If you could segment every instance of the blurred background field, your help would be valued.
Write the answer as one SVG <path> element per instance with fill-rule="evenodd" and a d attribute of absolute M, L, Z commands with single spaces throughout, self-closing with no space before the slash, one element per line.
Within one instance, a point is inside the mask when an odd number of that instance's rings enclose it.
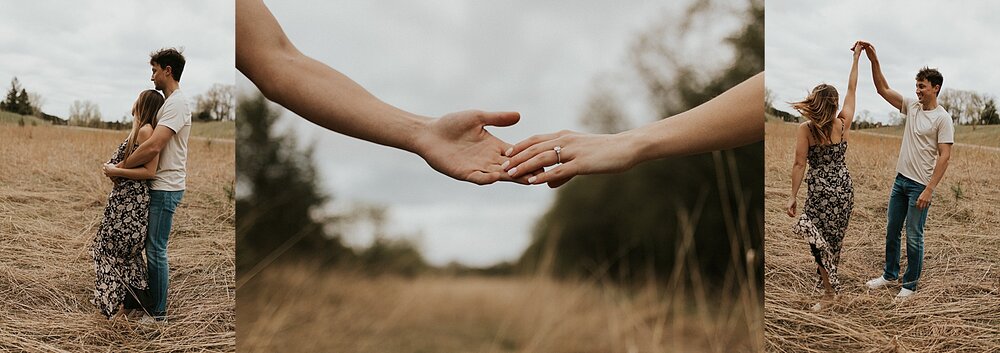
<path fill-rule="evenodd" d="M 443 264 L 428 261 L 421 241 L 435 235 L 400 233 L 394 226 L 394 204 L 351 203 L 341 208 L 326 207 L 341 196 L 322 186 L 326 176 L 316 163 L 324 163 L 340 152 L 302 143 L 295 129 L 282 129 L 283 111 L 256 95 L 248 95 L 238 104 L 237 161 L 237 233 L 238 349 L 242 352 L 296 351 L 409 352 L 658 352 L 687 351 L 725 352 L 762 350 L 763 143 L 720 152 L 649 162 L 622 174 L 578 177 L 555 192 L 550 206 L 534 218 L 529 243 L 515 259 L 481 265 L 455 261 Z M 763 2 L 693 1 L 632 35 L 625 62 L 613 76 L 634 78 L 645 108 L 664 118 L 701 103 L 763 70 Z M 618 95 L 599 90 L 587 98 L 578 117 L 591 132 L 613 133 L 631 127 Z M 376 157 L 354 152 L 353 174 L 372 176 Z M 404 173 L 391 178 L 395 188 L 421 189 L 423 180 Z M 487 203 L 482 212 L 508 212 L 485 195 L 493 185 L 482 187 L 474 200 Z M 706 65 L 701 55 L 674 55 L 695 46 L 718 57 L 718 65 Z M 715 21 L 736 23 L 723 33 L 704 34 Z M 466 221 L 469 237 L 488 231 Z M 655 117 L 639 117 L 645 124 Z M 361 195 L 367 190 L 347 190 Z"/>
<path fill-rule="evenodd" d="M 159 327 L 142 326 L 135 322 L 105 320 L 89 302 L 93 293 L 94 271 L 89 249 L 102 216 L 111 183 L 101 172 L 100 167 L 127 135 L 127 131 L 88 129 L 45 124 L 20 126 L 5 119 L 0 125 L 0 246 L 0 340 L 0 351 L 48 352 L 120 351 L 167 352 L 226 352 L 235 350 L 235 255 L 234 144 L 226 141 L 191 138 L 189 149 L 187 190 L 175 216 L 169 247 L 171 282 L 168 300 L 169 322 Z"/>
<path fill-rule="evenodd" d="M 900 144 L 900 138 L 852 131 L 848 136 L 847 164 L 854 184 L 855 205 L 845 239 L 839 273 L 844 289 L 840 298 L 829 308 L 817 313 L 808 309 L 821 298 L 814 288 L 816 267 L 806 242 L 791 232 L 792 220 L 783 211 L 790 197 L 790 179 L 796 124 L 769 118 L 766 129 L 765 314 L 767 350 L 777 352 L 980 352 L 995 351 L 1000 340 L 1000 278 L 997 274 L 1000 256 L 1000 194 L 996 193 L 996 176 L 1000 174 L 1000 152 L 994 148 L 965 145 L 955 146 L 945 178 L 935 192 L 926 225 L 924 269 L 916 295 L 904 302 L 893 301 L 899 286 L 869 291 L 864 282 L 881 274 L 884 257 L 886 210 Z M 799 196 L 800 203 L 806 198 L 804 185 Z M 981 126 L 976 131 L 999 131 Z M 993 134 L 992 141 L 1000 141 L 1000 134 Z M 905 269 L 905 250 L 900 265 Z"/>

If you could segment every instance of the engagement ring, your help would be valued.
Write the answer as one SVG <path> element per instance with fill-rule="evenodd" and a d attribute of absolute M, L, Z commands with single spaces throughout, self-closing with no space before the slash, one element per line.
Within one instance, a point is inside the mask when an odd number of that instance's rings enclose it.
<path fill-rule="evenodd" d="M 563 149 L 559 146 L 555 146 L 553 149 L 555 152 L 557 156 L 557 164 L 561 164 L 561 149 Z"/>

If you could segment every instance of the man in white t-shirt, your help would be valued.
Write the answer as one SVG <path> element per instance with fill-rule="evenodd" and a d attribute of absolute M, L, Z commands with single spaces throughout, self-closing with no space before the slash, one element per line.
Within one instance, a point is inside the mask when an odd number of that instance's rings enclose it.
<path fill-rule="evenodd" d="M 167 246 L 173 215 L 183 195 L 185 187 L 188 140 L 192 123 L 192 115 L 188 98 L 180 88 L 179 83 L 185 64 L 185 59 L 179 51 L 172 48 L 152 52 L 150 62 L 152 73 L 151 79 L 156 89 L 162 91 L 166 99 L 157 114 L 157 124 L 150 138 L 142 144 L 123 162 L 119 166 L 126 168 L 132 168 L 146 163 L 158 154 L 159 160 L 155 178 L 150 182 L 150 197 L 148 231 L 145 244 L 149 279 L 148 297 L 142 304 L 154 320 L 164 320 L 166 316 L 166 302 L 169 273 L 167 254 Z M 151 317 L 144 317 L 144 321 L 149 321 Z"/>
<path fill-rule="evenodd" d="M 862 41 L 872 66 L 873 79 L 878 93 L 905 117 L 902 142 L 896 168 L 897 173 L 888 204 L 884 274 L 867 282 L 868 287 L 874 289 L 883 287 L 899 279 L 900 243 L 901 231 L 905 224 L 906 234 L 907 268 L 902 277 L 902 288 L 896 298 L 905 298 L 915 293 L 923 265 L 924 227 L 933 192 L 943 177 L 949 163 L 952 145 L 954 141 L 954 129 L 951 116 L 937 101 L 943 82 L 943 76 L 935 69 L 925 67 L 918 72 L 915 79 L 917 100 L 906 98 L 890 88 L 881 71 L 880 65 L 872 45 Z"/>

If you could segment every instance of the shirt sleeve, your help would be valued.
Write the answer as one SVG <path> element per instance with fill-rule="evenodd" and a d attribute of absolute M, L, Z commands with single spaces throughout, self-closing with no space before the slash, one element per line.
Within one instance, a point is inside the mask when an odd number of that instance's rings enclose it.
<path fill-rule="evenodd" d="M 906 116 L 910 109 L 910 106 L 914 104 L 916 101 L 915 99 L 903 97 L 903 103 L 900 107 L 899 111 L 903 116 L 905 120 Z"/>
<path fill-rule="evenodd" d="M 938 143 L 945 143 L 954 144 L 954 126 L 950 116 L 946 116 L 941 119 L 941 125 L 938 130 L 937 139 Z"/>
<path fill-rule="evenodd" d="M 178 104 L 176 100 L 163 105 L 163 113 L 157 125 L 162 125 L 167 127 L 174 131 L 174 133 L 178 133 L 185 124 L 184 117 L 184 108 L 182 104 Z"/>

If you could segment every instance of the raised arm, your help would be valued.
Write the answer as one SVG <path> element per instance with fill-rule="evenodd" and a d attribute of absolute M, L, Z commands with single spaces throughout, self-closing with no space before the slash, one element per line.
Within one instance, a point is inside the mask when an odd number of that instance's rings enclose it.
<path fill-rule="evenodd" d="M 515 124 L 519 119 L 519 114 L 514 112 L 491 113 L 472 110 L 449 114 L 438 119 L 417 115 L 397 108 L 380 100 L 342 73 L 301 53 L 290 41 L 273 15 L 261 0 L 238 0 L 236 6 L 236 67 L 260 89 L 264 96 L 312 122 L 329 130 L 379 144 L 410 151 L 423 157 L 432 168 L 451 177 L 480 184 L 512 179 L 499 167 L 503 159 L 502 152 L 510 146 L 485 130 L 484 126 L 507 126 Z"/>
<path fill-rule="evenodd" d="M 857 42 L 863 46 L 871 64 L 873 79 L 876 90 L 879 95 L 890 104 L 897 109 L 901 109 L 904 102 L 902 95 L 890 88 L 881 70 L 880 64 L 876 54 L 874 46 L 870 43 L 862 41 Z"/>
<path fill-rule="evenodd" d="M 858 66 L 860 54 L 863 49 L 862 43 L 856 43 L 853 49 L 853 61 L 849 79 L 847 91 L 845 97 L 844 103 L 840 112 L 839 116 L 844 119 L 844 123 L 849 129 L 853 120 L 856 106 L 856 94 L 858 75 Z"/>
<path fill-rule="evenodd" d="M 109 177 L 120 177 L 137 180 L 143 180 L 155 178 L 156 171 L 158 164 L 158 153 L 148 161 L 139 167 L 133 168 L 120 168 L 110 164 L 105 164 L 103 168 L 105 175 Z M 141 145 L 145 142 L 149 141 L 154 134 L 154 129 L 148 125 L 140 128 L 135 141 Z M 130 156 L 134 155 L 138 151 L 138 147 Z"/>

